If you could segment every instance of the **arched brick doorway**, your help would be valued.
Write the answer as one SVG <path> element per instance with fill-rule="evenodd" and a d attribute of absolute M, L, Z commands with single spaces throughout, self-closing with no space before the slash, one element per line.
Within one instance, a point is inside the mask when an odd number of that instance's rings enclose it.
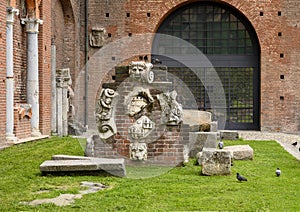
<path fill-rule="evenodd" d="M 168 16 L 158 28 L 157 33 L 161 33 L 178 37 L 192 44 L 197 48 L 210 60 L 222 83 L 223 88 L 226 96 L 226 109 L 227 113 L 225 129 L 235 129 L 260 130 L 260 110 L 259 98 L 260 90 L 260 49 L 258 39 L 254 29 L 250 23 L 243 14 L 228 5 L 214 2 L 205 2 L 202 1 L 185 5 L 177 9 Z M 211 111 L 211 107 L 208 92 L 215 92 L 213 87 L 204 87 L 202 81 L 211 70 L 211 67 L 195 67 L 199 73 L 197 75 L 202 75 L 201 80 L 187 67 L 176 61 L 161 55 L 151 55 L 160 59 L 163 64 L 168 66 L 169 72 L 177 76 L 190 88 L 197 102 L 199 110 Z M 166 54 L 185 54 L 174 44 L 163 41 L 161 41 L 157 35 L 153 43 L 152 52 L 159 52 L 156 48 L 163 48 Z M 189 103 L 181 102 L 185 108 L 189 108 Z"/>

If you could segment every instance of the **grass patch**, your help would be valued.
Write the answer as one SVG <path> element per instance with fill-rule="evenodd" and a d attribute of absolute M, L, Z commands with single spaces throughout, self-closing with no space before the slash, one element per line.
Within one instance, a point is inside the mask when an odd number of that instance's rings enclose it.
<path fill-rule="evenodd" d="M 273 141 L 225 141 L 225 145 L 248 144 L 253 148 L 255 153 L 253 161 L 235 161 L 232 170 L 232 175 L 226 176 L 200 176 L 200 166 L 194 165 L 195 161 L 191 161 L 183 167 L 176 167 L 171 169 L 167 167 L 127 167 L 128 178 L 92 176 L 42 176 L 39 170 L 39 166 L 43 161 L 48 160 L 55 154 L 83 155 L 83 150 L 78 139 L 53 137 L 45 140 L 13 146 L 0 152 L 0 211 L 184 211 L 262 211 L 300 211 L 299 195 L 300 191 L 300 162 L 284 150 L 280 145 Z M 49 204 L 42 205 L 34 207 L 22 204 L 21 202 L 37 199 L 55 197 L 62 193 L 77 193 L 80 189 L 80 181 L 88 181 L 99 182 L 112 187 L 94 194 L 85 195 L 82 199 L 77 199 L 73 205 L 61 207 Z M 248 178 L 248 182 L 239 183 L 234 177 L 237 171 Z M 282 177 L 275 177 L 275 171 L 278 166 L 282 171 Z M 146 177 L 155 176 L 150 178 L 141 178 Z"/>

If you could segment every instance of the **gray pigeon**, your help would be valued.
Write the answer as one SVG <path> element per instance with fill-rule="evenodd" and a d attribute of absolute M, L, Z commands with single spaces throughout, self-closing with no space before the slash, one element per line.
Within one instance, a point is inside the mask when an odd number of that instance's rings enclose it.
<path fill-rule="evenodd" d="M 224 144 L 221 140 L 218 144 L 219 149 L 223 149 L 224 145 Z"/>
<path fill-rule="evenodd" d="M 240 181 L 238 182 L 247 181 L 247 178 L 246 178 L 242 176 L 241 176 L 238 172 L 236 177 L 238 181 L 239 180 Z"/>
<path fill-rule="evenodd" d="M 279 177 L 281 174 L 281 170 L 278 168 L 277 167 L 275 174 L 276 172 L 276 176 Z"/>

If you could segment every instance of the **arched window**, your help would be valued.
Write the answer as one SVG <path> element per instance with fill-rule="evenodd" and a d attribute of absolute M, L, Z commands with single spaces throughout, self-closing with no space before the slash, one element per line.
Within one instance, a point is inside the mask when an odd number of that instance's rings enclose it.
<path fill-rule="evenodd" d="M 259 58 L 259 43 L 255 31 L 249 21 L 238 11 L 227 5 L 214 2 L 196 2 L 180 7 L 168 16 L 159 27 L 157 33 L 166 34 L 180 38 L 192 44 L 198 49 L 207 57 L 218 74 L 221 81 L 226 97 L 226 108 L 227 114 L 226 129 L 250 129 L 255 130 L 259 129 L 259 87 L 260 83 L 259 78 L 260 69 Z M 203 80 L 207 74 L 211 71 L 212 67 L 195 67 L 197 71 L 197 76 L 204 76 L 200 79 L 190 70 L 179 62 L 162 55 L 157 55 L 153 54 L 152 57 L 157 57 L 161 60 L 163 64 L 168 66 L 168 71 L 178 77 L 189 87 L 193 94 L 197 103 L 199 110 L 203 110 L 210 111 L 211 109 L 208 92 L 213 92 L 214 87 L 203 87 Z M 163 41 L 157 36 L 153 43 L 152 52 L 159 52 L 156 48 L 163 48 L 164 54 L 183 54 L 186 49 L 180 48 L 175 43 Z M 182 102 L 184 108 L 189 108 L 188 103 Z M 197 60 L 197 58 L 192 59 Z"/>

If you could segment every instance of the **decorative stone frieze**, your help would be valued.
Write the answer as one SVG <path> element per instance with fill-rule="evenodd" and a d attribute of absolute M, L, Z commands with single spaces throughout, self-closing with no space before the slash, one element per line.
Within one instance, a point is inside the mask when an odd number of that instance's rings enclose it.
<path fill-rule="evenodd" d="M 147 63 L 143 61 L 139 61 L 135 62 L 134 61 L 130 63 L 129 68 L 129 73 L 130 77 L 136 81 L 138 81 L 144 83 L 152 83 L 154 80 L 154 72 L 152 71 L 151 70 L 153 66 L 151 63 Z"/>
<path fill-rule="evenodd" d="M 182 122 L 183 114 L 183 112 L 182 105 L 180 104 L 176 101 L 177 93 L 175 90 L 174 91 L 163 93 L 158 95 L 157 97 L 160 103 L 162 110 L 162 117 L 164 120 L 165 124 L 170 125 L 177 125 Z"/>
<path fill-rule="evenodd" d="M 112 89 L 106 88 L 108 89 L 103 89 L 100 94 L 96 111 L 96 121 L 98 128 L 100 138 L 105 139 L 106 139 L 114 135 L 117 131 L 116 125 L 114 119 L 114 115 L 115 107 L 117 100 L 118 93 Z"/>
<path fill-rule="evenodd" d="M 105 29 L 100 27 L 93 27 L 89 37 L 90 46 L 92 47 L 96 47 L 101 48 L 104 44 L 104 39 Z"/>

